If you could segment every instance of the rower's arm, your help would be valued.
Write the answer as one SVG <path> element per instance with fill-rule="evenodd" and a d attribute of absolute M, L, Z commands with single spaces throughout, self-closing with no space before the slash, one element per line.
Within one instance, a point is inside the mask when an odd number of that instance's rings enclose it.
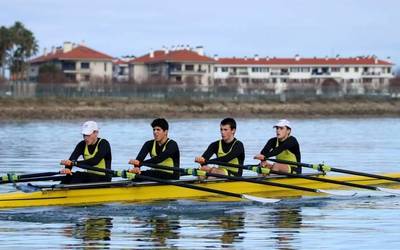
<path fill-rule="evenodd" d="M 98 146 L 98 150 L 96 154 L 93 158 L 85 160 L 79 161 L 77 161 L 77 166 L 81 165 L 85 165 L 94 166 L 98 164 L 101 160 L 106 158 L 107 155 L 111 155 L 111 149 L 110 144 L 104 139 L 100 141 Z"/>
<path fill-rule="evenodd" d="M 69 158 L 69 160 L 73 161 L 77 161 L 78 158 L 82 155 L 83 155 L 85 147 L 85 143 L 86 142 L 83 141 L 79 142 L 76 146 L 74 150 Z M 73 167 L 66 167 L 71 169 Z"/>
<path fill-rule="evenodd" d="M 226 155 L 222 157 L 218 157 L 212 160 L 224 162 L 228 162 L 235 158 L 239 158 L 240 159 L 243 154 L 244 156 L 244 147 L 242 142 L 238 141 L 237 141 L 233 146 L 232 150 Z"/>
<path fill-rule="evenodd" d="M 157 164 L 167 159 L 168 158 L 174 158 L 174 155 L 179 151 L 178 146 L 176 142 L 171 140 L 166 146 L 166 149 L 158 155 L 142 162 L 147 163 L 153 163 Z"/>
<path fill-rule="evenodd" d="M 147 155 L 148 154 L 151 152 L 152 146 L 153 141 L 151 140 L 150 140 L 146 142 L 145 143 L 142 147 L 137 156 L 136 159 L 137 160 L 141 162 L 143 162 Z"/>
<path fill-rule="evenodd" d="M 290 150 L 292 149 L 298 144 L 296 139 L 292 136 L 288 138 L 277 147 L 272 147 L 272 150 L 264 152 L 264 149 L 261 154 L 262 154 L 267 158 L 278 155 L 279 154 L 285 150 Z M 269 141 L 267 144 L 268 145 Z"/>
<path fill-rule="evenodd" d="M 217 155 L 218 151 L 218 141 L 211 143 L 208 147 L 206 151 L 202 154 L 202 156 L 207 162 L 214 154 Z"/>

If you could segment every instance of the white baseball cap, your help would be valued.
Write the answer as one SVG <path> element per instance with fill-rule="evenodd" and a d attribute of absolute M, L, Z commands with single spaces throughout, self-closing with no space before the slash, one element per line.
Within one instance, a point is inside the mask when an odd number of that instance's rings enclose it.
<path fill-rule="evenodd" d="M 99 129 L 97 123 L 93 121 L 86 121 L 82 126 L 82 134 L 85 135 L 91 135 L 94 131 L 98 131 Z"/>
<path fill-rule="evenodd" d="M 285 126 L 291 129 L 292 128 L 289 121 L 285 119 L 282 119 L 278 121 L 273 127 L 273 128 L 280 127 L 285 127 Z"/>

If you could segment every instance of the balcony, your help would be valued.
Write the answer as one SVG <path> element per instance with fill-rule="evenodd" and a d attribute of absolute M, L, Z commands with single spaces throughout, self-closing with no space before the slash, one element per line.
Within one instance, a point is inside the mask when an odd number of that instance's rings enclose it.
<path fill-rule="evenodd" d="M 172 69 L 172 70 L 169 71 L 169 74 L 172 75 L 202 75 L 206 73 L 206 70 L 196 70 L 198 71 L 193 70 L 193 71 Z"/>
<path fill-rule="evenodd" d="M 247 72 L 229 72 L 229 75 L 232 76 L 245 76 L 250 74 Z"/>
<path fill-rule="evenodd" d="M 288 76 L 289 74 L 289 72 L 271 72 L 270 75 L 273 76 Z"/>
<path fill-rule="evenodd" d="M 365 76 L 380 76 L 381 74 L 381 72 L 362 72 L 362 75 Z"/>

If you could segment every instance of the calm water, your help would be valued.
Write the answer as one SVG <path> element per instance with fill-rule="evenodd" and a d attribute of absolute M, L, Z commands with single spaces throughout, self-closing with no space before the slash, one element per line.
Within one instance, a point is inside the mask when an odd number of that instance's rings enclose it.
<path fill-rule="evenodd" d="M 400 248 L 400 198 L 376 196 L 352 198 L 306 198 L 285 200 L 275 205 L 259 205 L 246 202 L 229 202 L 207 203 L 199 201 L 176 201 L 125 205 L 117 204 L 89 207 L 52 207 L 6 210 L 0 211 L 0 248 L 7 249 L 26 246 L 32 249 L 55 248 L 123 248 L 136 249 L 140 248 L 155 249 L 162 248 L 193 249 L 216 248 L 255 249 L 396 249 Z M 369 172 L 398 172 L 400 165 L 400 119 L 331 119 L 293 120 L 294 134 L 301 143 L 303 162 L 318 163 L 323 161 L 333 166 Z M 68 158 L 76 143 L 81 139 L 79 124 L 84 121 L 67 122 L 49 122 L 0 123 L 0 175 L 12 171 L 24 173 L 53 171 L 59 168 L 58 163 L 61 159 Z M 151 138 L 150 120 L 100 120 L 101 136 L 111 141 L 114 169 L 126 169 L 128 160 L 135 157 L 143 142 Z M 176 140 L 180 146 L 182 167 L 192 167 L 194 157 L 202 153 L 209 143 L 219 138 L 219 119 L 203 119 L 199 120 L 170 120 L 170 137 Z M 274 135 L 273 124 L 276 120 L 244 119 L 238 121 L 237 137 L 245 143 L 247 163 L 253 163 L 252 156 L 260 151 L 268 138 Z M 0 185 L 0 192 L 13 191 L 12 185 Z"/>

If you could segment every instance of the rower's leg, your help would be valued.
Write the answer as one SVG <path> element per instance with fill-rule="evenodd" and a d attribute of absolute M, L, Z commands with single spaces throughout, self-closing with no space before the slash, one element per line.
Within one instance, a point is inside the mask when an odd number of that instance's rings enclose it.
<path fill-rule="evenodd" d="M 229 175 L 228 171 L 227 170 L 222 168 L 217 168 L 215 167 L 211 169 L 210 173 L 218 174 L 223 175 Z"/>
<path fill-rule="evenodd" d="M 273 164 L 271 169 L 275 171 L 281 172 L 290 173 L 290 169 L 289 165 L 280 163 L 275 163 Z"/>

